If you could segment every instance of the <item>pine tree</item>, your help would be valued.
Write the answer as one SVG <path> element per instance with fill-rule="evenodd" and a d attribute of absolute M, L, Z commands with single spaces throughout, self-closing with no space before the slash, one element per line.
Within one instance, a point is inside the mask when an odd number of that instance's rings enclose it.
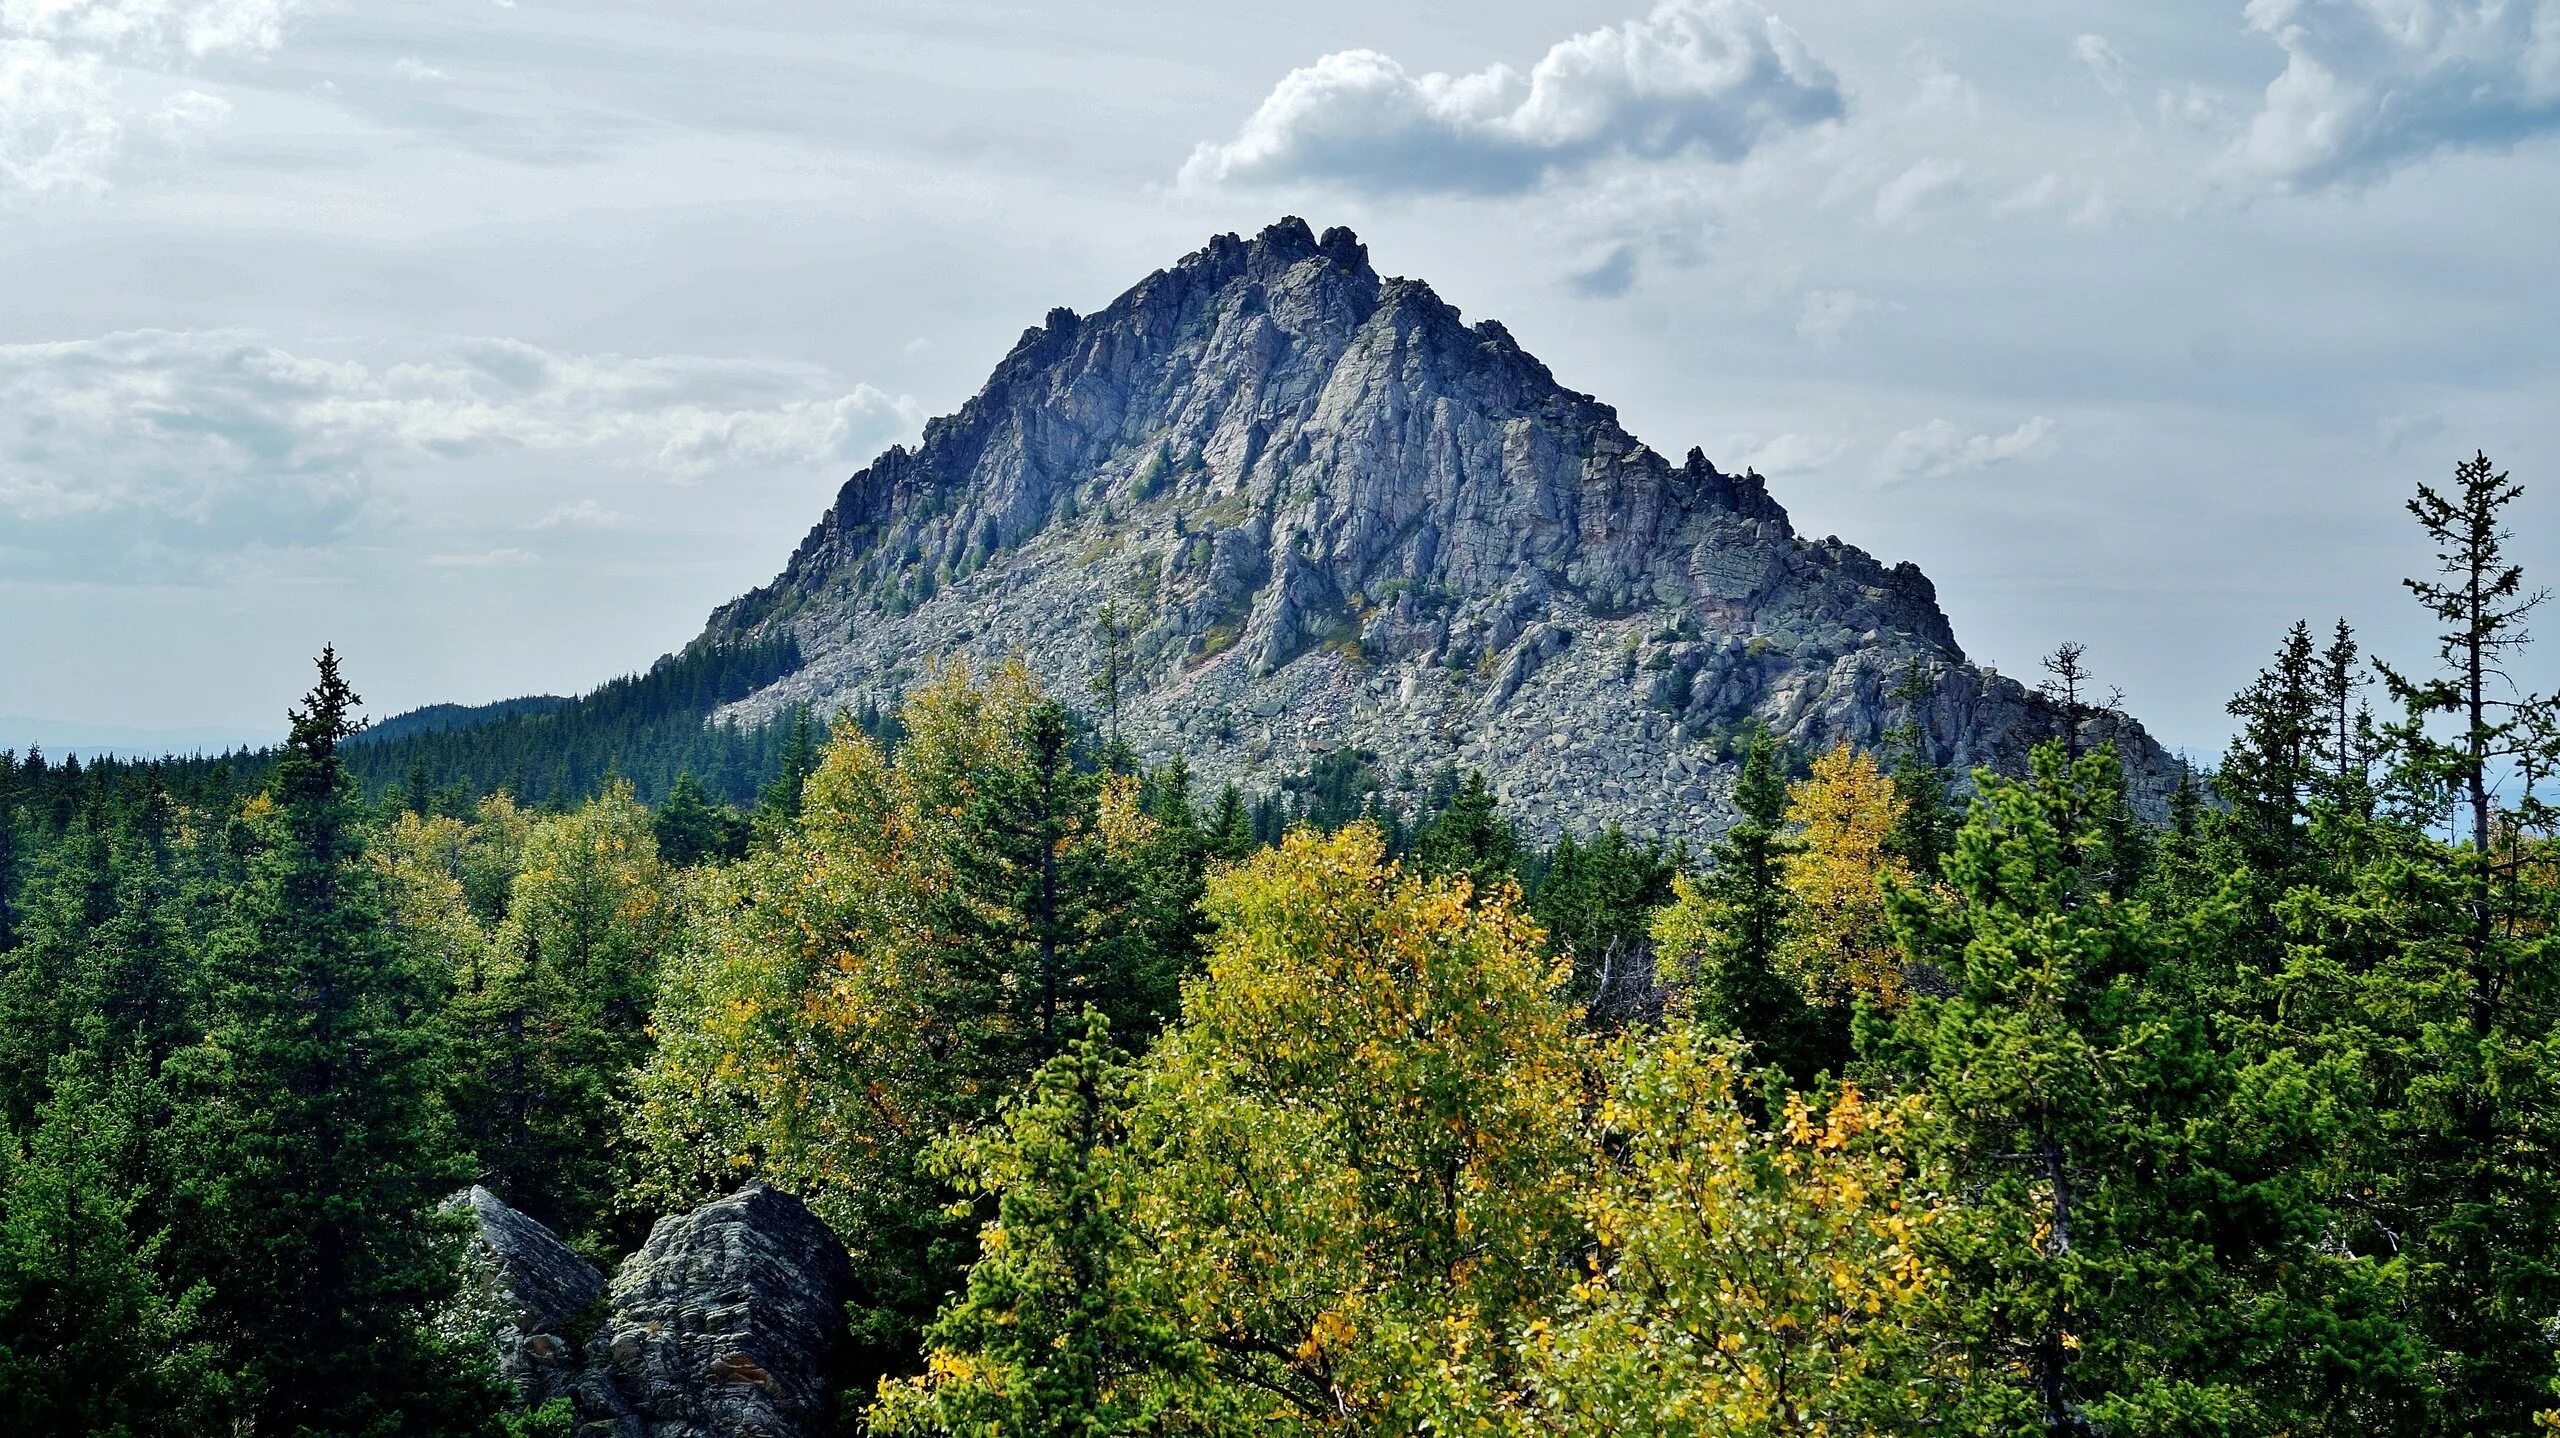
<path fill-rule="evenodd" d="M 21 1140 L 0 1140 L 0 1427 L 17 1434 L 111 1434 L 215 1432 L 231 1386 L 205 1330 L 208 1290 L 201 1284 L 175 1293 L 159 1270 L 167 1236 L 148 1226 L 150 1121 L 164 1100 L 141 1065 L 130 1062 L 110 1071 L 85 1051 L 72 1050 L 50 1066 L 47 1098 Z"/>
<path fill-rule="evenodd" d="M 1674 902 L 1656 918 L 1653 933 L 1670 980 L 1686 986 L 1688 1009 L 1707 1030 L 1742 1037 L 1761 1060 L 1780 1067 L 1799 1086 L 1809 1085 L 1821 1071 L 1838 1072 L 1847 1049 L 1846 1019 L 1812 1005 L 1801 984 L 1783 972 L 1777 955 L 1786 930 L 1788 903 L 1782 868 L 1791 846 L 1783 830 L 1788 791 L 1776 741 L 1763 731 L 1751 736 L 1732 794 L 1739 817 L 1711 847 L 1705 875 L 1676 880 Z"/>
<path fill-rule="evenodd" d="M 2196 1021 L 2187 966 L 2216 952 L 2229 912 L 2209 904 L 2163 915 L 2118 899 L 2104 817 L 2124 787 L 2111 745 L 2072 760 L 2059 740 L 2038 748 L 2030 780 L 1989 778 L 1946 864 L 1947 891 L 1902 890 L 1895 921 L 1912 964 L 1936 977 L 1917 986 L 1888 1043 L 1870 1043 L 1867 1058 L 1930 1091 L 1922 1145 L 1962 1198 L 1951 1221 L 1930 1233 L 1930 1257 L 1947 1272 L 1937 1324 L 1964 1367 L 1959 1431 L 2051 1433 L 2284 1431 L 2282 1399 L 2257 1392 L 2255 1373 L 2297 1360 L 2286 1346 L 2318 1343 L 2311 1324 L 2292 1336 L 2252 1296 L 2236 1266 L 2271 1241 L 2293 1244 L 2277 1256 L 2301 1263 L 2313 1240 L 2263 1205 L 2273 1192 L 2214 1164 L 2221 1144 L 2247 1145 L 2262 1128 L 2297 1126 L 2298 1078 L 2261 1095 L 2236 1082 Z"/>
<path fill-rule="evenodd" d="M 690 770 L 680 771 L 653 820 L 653 831 L 661 856 L 676 867 L 689 867 L 710 860 L 737 858 L 743 850 L 747 827 L 727 806 L 715 803 Z"/>
<path fill-rule="evenodd" d="M 478 1422 L 492 1394 L 469 1355 L 433 1331 L 431 1317 L 456 1289 L 456 1233 L 434 1210 L 464 1177 L 439 1133 L 424 1019 L 437 997 L 398 946 L 366 848 L 361 795 L 338 750 L 360 726 L 333 648 L 321 653 L 318 683 L 291 719 L 290 737 L 252 820 L 262 848 L 208 951 L 214 1014 L 204 1041 L 173 1056 L 174 1268 L 181 1282 L 208 1286 L 207 1313 L 225 1342 L 224 1364 L 243 1374 L 241 1421 L 265 1433 L 385 1434 L 446 1432 Z"/>
<path fill-rule="evenodd" d="M 1470 772 L 1443 809 L 1420 828 L 1414 839 L 1413 861 L 1424 873 L 1467 876 L 1478 895 L 1490 895 L 1500 886 L 1515 879 L 1519 858 L 1518 840 L 1510 824 L 1499 815 L 1496 802 L 1482 772 Z"/>

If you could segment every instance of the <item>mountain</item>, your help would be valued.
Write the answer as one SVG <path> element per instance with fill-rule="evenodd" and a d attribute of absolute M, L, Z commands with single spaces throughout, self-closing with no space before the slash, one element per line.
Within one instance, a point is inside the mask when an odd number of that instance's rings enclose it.
<path fill-rule="evenodd" d="M 1917 662 L 1929 689 L 1920 716 L 1942 763 L 2011 768 L 2060 721 L 2037 694 L 1966 659 L 1925 575 L 1833 539 L 1800 538 L 1759 475 L 1723 473 L 1695 448 L 1677 464 L 1626 433 L 1609 405 L 1565 388 L 1497 322 L 1468 323 L 1422 281 L 1380 276 L 1354 234 L 1289 218 L 1249 240 L 1225 234 L 1088 317 L 1060 308 L 1022 336 L 974 399 L 854 475 L 775 580 L 713 613 L 706 640 L 795 639 L 804 666 L 721 712 L 752 724 L 803 701 L 825 709 L 892 704 L 941 655 L 1024 656 L 1060 694 L 1085 702 L 1103 650 L 1096 624 L 1107 603 L 1129 621 L 1129 664 L 1117 725 L 1142 756 L 1186 755 L 1201 780 L 1266 788 L 1345 746 L 1372 752 L 1381 771 L 1481 768 L 1532 836 L 1619 822 L 1633 832 L 1702 841 L 1727 823 L 1735 741 L 1757 723 L 1804 748 L 1877 741 L 1899 713 L 1887 693 Z M 2114 721 L 2140 803 L 2157 812 L 2178 767 L 2137 724 Z"/>

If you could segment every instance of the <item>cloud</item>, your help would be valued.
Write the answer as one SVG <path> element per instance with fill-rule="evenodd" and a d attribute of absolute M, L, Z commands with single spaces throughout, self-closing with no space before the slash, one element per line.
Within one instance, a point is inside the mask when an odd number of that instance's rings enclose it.
<path fill-rule="evenodd" d="M 1787 431 L 1762 442 L 1746 436 L 1728 446 L 1731 467 L 1758 472 L 1764 476 L 1776 478 L 1809 473 L 1825 469 L 1840 458 L 1849 448 L 1847 440 L 1834 436 L 1816 436 Z"/>
<path fill-rule="evenodd" d="M 393 73 L 400 78 L 412 82 L 440 81 L 450 78 L 445 71 L 426 64 L 414 57 L 403 57 L 394 62 Z"/>
<path fill-rule="evenodd" d="M 1807 294 L 1796 325 L 1797 334 L 1819 348 L 1827 350 L 1838 346 L 1855 317 L 1879 307 L 1875 301 L 1865 299 L 1852 290 L 1814 290 Z"/>
<path fill-rule="evenodd" d="M 802 367 L 739 360 L 565 355 L 507 339 L 449 340 L 432 352 L 387 365 L 286 350 L 244 333 L 140 331 L 62 343 L 0 345 L 0 527 L 125 525 L 171 545 L 320 543 L 341 530 L 389 475 L 515 452 L 686 482 L 730 470 L 839 469 L 918 427 L 916 402 Z M 610 512 L 592 501 L 555 512 L 543 524 L 608 523 Z"/>
<path fill-rule="evenodd" d="M 2094 34 L 2084 34 L 2077 37 L 2073 45 L 2074 57 L 2085 67 L 2103 91 L 2121 101 L 2127 97 L 2130 87 L 2130 67 L 2122 55 L 2105 37 Z"/>
<path fill-rule="evenodd" d="M 577 527 L 607 529 L 621 528 L 630 523 L 629 517 L 591 498 L 554 507 L 529 527 L 537 530 L 567 527 Z"/>
<path fill-rule="evenodd" d="M 2306 190 L 2377 183 L 2398 169 L 2448 150 L 2504 151 L 2531 137 L 2560 129 L 2560 0 L 2249 0 L 2247 25 L 2281 46 L 2287 60 L 2231 158 L 2240 170 L 2284 189 Z"/>
<path fill-rule="evenodd" d="M 2048 417 L 2034 416 L 2006 435 L 1967 434 L 1947 420 L 1941 419 L 1896 434 L 1879 455 L 1876 468 L 1880 477 L 1889 481 L 1914 478 L 1933 479 L 1990 467 L 2017 459 L 2039 457 L 2051 450 L 2056 426 Z"/>
<path fill-rule="evenodd" d="M 231 106 L 221 98 L 190 89 L 169 93 L 152 109 L 128 97 L 114 69 L 180 74 L 207 57 L 268 51 L 278 46 L 297 0 L 0 0 L 0 200 L 64 191 L 104 190 L 131 131 L 138 125 L 166 141 L 181 142 L 227 119 Z"/>
<path fill-rule="evenodd" d="M 433 567 L 452 568 L 486 568 L 519 567 L 538 563 L 541 557 L 535 552 L 521 548 L 507 547 L 482 552 L 437 554 L 427 556 L 425 562 Z"/>
<path fill-rule="evenodd" d="M 1930 208 L 1961 193 L 1966 169 L 1961 161 L 1929 156 L 1913 163 L 1879 188 L 1874 211 L 1878 223 L 1888 228 L 1906 228 L 1914 224 Z"/>
<path fill-rule="evenodd" d="M 1692 152 L 1735 161 L 1775 134 L 1841 117 L 1844 100 L 1836 78 L 1789 27 L 1749 0 L 1663 0 L 1644 18 L 1574 36 L 1553 46 L 1526 74 L 1500 64 L 1464 75 L 1416 74 L 1374 49 L 1335 52 L 1285 76 L 1231 140 L 1198 146 L 1181 171 L 1182 182 L 1196 186 L 1321 181 L 1379 193 L 1435 192 L 1516 193 L 1611 157 L 1659 158 Z"/>
<path fill-rule="evenodd" d="M 1572 292 L 1586 298 L 1612 298 L 1623 296 L 1632 288 L 1636 274 L 1637 256 L 1635 245 L 1623 243 L 1611 247 L 1599 260 L 1567 276 L 1567 284 Z"/>
<path fill-rule="evenodd" d="M 97 189 L 119 148 L 123 126 L 121 109 L 95 58 L 65 54 L 39 41 L 0 37 L 0 194 Z"/>

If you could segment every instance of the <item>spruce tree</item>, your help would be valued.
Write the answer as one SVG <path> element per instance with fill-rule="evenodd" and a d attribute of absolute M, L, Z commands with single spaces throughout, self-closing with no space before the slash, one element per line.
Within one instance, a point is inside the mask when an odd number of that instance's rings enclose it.
<path fill-rule="evenodd" d="M 1423 873 L 1467 876 L 1479 896 L 1489 896 L 1500 885 L 1515 878 L 1520 856 L 1516 835 L 1507 820 L 1500 816 L 1495 798 L 1481 772 L 1470 772 L 1443 809 L 1422 826 L 1414 838 L 1413 858 Z"/>
<path fill-rule="evenodd" d="M 1783 973 L 1777 956 L 1787 920 L 1788 896 L 1783 881 L 1787 787 L 1779 745 L 1763 730 L 1749 739 L 1732 795 L 1738 818 L 1710 848 L 1706 873 L 1677 881 L 1675 903 L 1655 921 L 1654 933 L 1671 981 L 1686 987 L 1689 1011 L 1708 1030 L 1738 1036 L 1752 1045 L 1756 1058 L 1780 1068 L 1797 1086 L 1809 1085 L 1821 1071 L 1838 1072 L 1848 1043 L 1844 1017 L 1817 1009 L 1798 982 Z"/>
<path fill-rule="evenodd" d="M 2038 748 L 2029 780 L 1989 777 L 1946 864 L 1946 890 L 1904 890 L 1894 916 L 1906 954 L 1933 979 L 1916 985 L 1887 1042 L 1868 1028 L 1868 1061 L 1930 1092 L 1924 1146 L 1960 1199 L 1950 1221 L 1930 1233 L 1941 1334 L 1962 1373 L 1957 1431 L 2062 1434 L 2288 1431 L 2291 1398 L 2261 1376 L 2301 1364 L 2340 1326 L 2250 1285 L 2253 1260 L 2276 1272 L 2302 1266 L 2320 1238 L 2284 1168 L 2225 1161 L 2269 1148 L 2313 1118 L 2294 1109 L 2308 1094 L 2297 1066 L 2271 1068 L 2244 1084 L 2198 1021 L 2193 968 L 2210 965 L 2231 925 L 2227 907 L 2200 903 L 2165 914 L 2119 899 L 2105 818 L 2124 788 L 2111 744 L 2072 760 L 2059 740 Z"/>
<path fill-rule="evenodd" d="M 2377 666 L 2402 715 L 2381 737 L 2395 823 L 2367 828 L 2352 893 L 2324 907 L 2306 907 L 2306 919 L 2349 942 L 2332 947 L 2356 1001 L 2346 1033 L 2376 1059 L 2377 1129 L 2391 1145 L 2370 1164 L 2373 1204 L 2412 1245 L 2413 1312 L 2442 1366 L 2440 1423 L 2446 1432 L 2520 1431 L 2549 1399 L 2555 1360 L 2545 1325 L 2560 1303 L 2560 1145 L 2553 1141 L 2560 1104 L 2560 1060 L 2548 1038 L 2560 1024 L 2560 884 L 2551 871 L 2551 812 L 2529 791 L 2511 807 L 2497 793 L 2509 773 L 2548 774 L 2560 759 L 2551 700 L 2519 692 L 2506 671 L 2530 640 L 2526 619 L 2546 599 L 2505 555 L 2507 510 L 2522 490 L 2482 454 L 2459 465 L 2451 494 L 2423 485 L 2408 507 L 2437 550 L 2437 575 L 2404 582 L 2439 625 L 2437 672 L 2424 678 Z M 2451 842 L 2437 842 L 2426 831 L 2450 818 Z"/>
<path fill-rule="evenodd" d="M 1210 856 L 1221 861 L 1234 862 L 1247 857 L 1260 843 L 1254 814 L 1237 785 L 1229 783 L 1222 787 L 1219 797 L 1206 822 L 1206 846 Z"/>
<path fill-rule="evenodd" d="M 736 858 L 743 848 L 747 827 L 724 805 L 715 803 L 689 769 L 679 773 L 651 823 L 661 856 L 670 864 L 686 868 L 710 860 Z"/>
<path fill-rule="evenodd" d="M 321 653 L 318 682 L 299 710 L 252 823 L 260 848 L 208 949 L 213 1013 L 204 1041 L 173 1056 L 174 1269 L 181 1282 L 208 1286 L 207 1312 L 242 1383 L 238 1421 L 259 1432 L 379 1435 L 452 1432 L 481 1422 L 492 1395 L 475 1355 L 436 1333 L 431 1320 L 456 1289 L 458 1232 L 435 1208 L 465 1177 L 440 1132 L 424 1019 L 438 997 L 387 924 L 378 870 L 367 860 L 362 796 L 338 749 L 360 726 L 333 648 Z"/>
<path fill-rule="evenodd" d="M 208 1289 L 201 1283 L 177 1292 L 159 1270 L 168 1236 L 151 1225 L 150 1125 L 164 1101 L 143 1065 L 131 1061 L 111 1068 L 86 1051 L 72 1050 L 50 1066 L 47 1099 L 21 1139 L 0 1138 L 0 1427 L 15 1434 L 116 1434 L 216 1432 L 232 1385 L 206 1332 Z"/>

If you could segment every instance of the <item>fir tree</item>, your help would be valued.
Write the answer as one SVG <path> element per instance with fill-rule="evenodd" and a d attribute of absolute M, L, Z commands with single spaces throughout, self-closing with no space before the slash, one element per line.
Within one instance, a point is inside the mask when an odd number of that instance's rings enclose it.
<path fill-rule="evenodd" d="M 261 849 L 208 953 L 214 1015 L 205 1039 L 171 1059 L 177 1213 L 171 1249 L 180 1281 L 208 1286 L 207 1312 L 225 1343 L 224 1363 L 242 1374 L 241 1420 L 259 1432 L 354 1434 L 439 1433 L 476 1423 L 491 1397 L 477 1359 L 434 1332 L 430 1319 L 456 1289 L 457 1234 L 435 1207 L 464 1177 L 439 1133 L 424 1018 L 437 996 L 397 946 L 366 849 L 360 789 L 340 759 L 340 746 L 360 728 L 333 649 L 323 649 L 317 684 L 299 710 L 254 822 Z"/>
<path fill-rule="evenodd" d="M 1206 823 L 1206 846 L 1210 856 L 1221 861 L 1234 862 L 1247 857 L 1260 842 L 1254 815 L 1237 785 L 1231 783 L 1224 785 Z"/>
<path fill-rule="evenodd" d="M 1413 844 L 1413 861 L 1424 873 L 1467 876 L 1478 895 L 1491 895 L 1499 886 L 1515 878 L 1520 856 L 1515 831 L 1498 813 L 1497 804 L 1481 772 L 1470 772 L 1443 809 L 1418 829 Z"/>
<path fill-rule="evenodd" d="M 1739 816 L 1710 850 L 1705 874 L 1676 881 L 1674 903 L 1655 920 L 1653 933 L 1673 982 L 1686 986 L 1689 1010 L 1707 1030 L 1744 1038 L 1760 1059 L 1781 1068 L 1798 1086 L 1809 1085 L 1818 1073 L 1838 1070 L 1846 1049 L 1845 1017 L 1816 1009 L 1799 983 L 1782 972 L 1778 952 L 1786 930 L 1789 897 L 1782 878 L 1790 844 L 1783 830 L 1788 792 L 1778 744 L 1764 730 L 1750 738 L 1732 795 Z"/>
<path fill-rule="evenodd" d="M 748 826 L 726 806 L 716 803 L 688 769 L 679 773 L 651 823 L 661 856 L 673 866 L 688 867 L 710 860 L 734 859 L 743 852 Z"/>

